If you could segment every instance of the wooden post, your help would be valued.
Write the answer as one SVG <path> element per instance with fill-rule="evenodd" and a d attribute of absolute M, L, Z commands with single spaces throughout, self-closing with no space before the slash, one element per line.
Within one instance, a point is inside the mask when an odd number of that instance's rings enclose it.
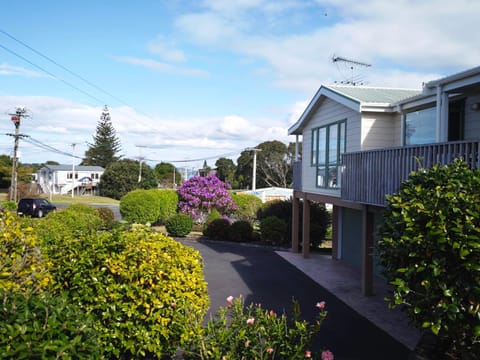
<path fill-rule="evenodd" d="M 310 202 L 304 196 L 303 203 L 303 220 L 302 233 L 303 231 L 302 238 L 302 253 L 304 258 L 308 258 L 309 257 L 310 249 Z"/>
<path fill-rule="evenodd" d="M 292 245 L 291 250 L 294 254 L 299 252 L 299 198 L 295 196 L 293 196 L 292 203 Z"/>
<path fill-rule="evenodd" d="M 361 247 L 362 255 L 362 264 L 361 277 L 362 291 L 363 295 L 368 296 L 373 295 L 373 259 L 372 255 L 373 247 L 373 214 L 368 212 L 368 206 L 364 205 L 362 212 L 362 249 Z"/>

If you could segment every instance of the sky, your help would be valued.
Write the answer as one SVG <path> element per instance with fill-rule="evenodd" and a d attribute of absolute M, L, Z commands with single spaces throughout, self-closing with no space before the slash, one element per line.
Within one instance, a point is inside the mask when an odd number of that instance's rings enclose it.
<path fill-rule="evenodd" d="M 108 106 L 113 126 L 122 146 L 120 156 L 131 159 L 143 158 L 152 166 L 160 162 L 173 162 L 176 166 L 201 167 L 205 160 L 212 168 L 219 157 L 237 159 L 242 151 L 266 141 L 294 142 L 295 138 L 288 135 L 288 129 L 299 117 L 320 86 L 338 83 L 353 83 L 362 86 L 420 89 L 423 83 L 480 65 L 479 29 L 477 16 L 480 12 L 480 0 L 362 0 L 90 0 L 74 1 L 52 0 L 3 0 L 0 16 L 0 154 L 13 155 L 14 126 L 9 115 L 19 107 L 25 108 L 29 116 L 22 119 L 19 132 L 27 137 L 20 141 L 19 154 L 21 163 L 43 163 L 50 160 L 64 164 L 79 163 L 93 137 L 104 106 Z M 368 65 L 355 65 L 332 58 L 341 58 Z"/>

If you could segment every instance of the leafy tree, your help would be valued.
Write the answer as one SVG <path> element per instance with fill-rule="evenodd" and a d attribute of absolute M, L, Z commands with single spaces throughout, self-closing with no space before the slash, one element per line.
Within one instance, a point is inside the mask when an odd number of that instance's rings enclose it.
<path fill-rule="evenodd" d="M 119 199 L 124 195 L 133 190 L 138 188 L 143 189 L 157 188 L 157 180 L 154 171 L 146 164 L 142 162 L 142 173 L 141 180 L 139 183 L 140 163 L 137 161 L 129 159 L 123 159 L 112 163 L 106 168 L 100 180 L 99 186 L 101 195 L 104 196 Z"/>
<path fill-rule="evenodd" d="M 236 209 L 236 206 L 233 201 L 229 192 L 230 184 L 223 182 L 213 175 L 210 175 L 205 177 L 197 176 L 185 181 L 178 191 L 179 199 L 178 205 L 181 212 L 189 214 L 195 221 L 203 223 L 210 212 L 214 209 L 218 210 L 222 214 L 227 214 Z"/>
<path fill-rule="evenodd" d="M 174 165 L 165 162 L 161 162 L 155 166 L 154 170 L 159 182 L 159 187 L 164 188 L 176 188 L 176 184 L 181 184 L 182 180 L 181 173 L 176 169 Z M 173 184 L 174 176 L 175 178 L 175 184 Z"/>
<path fill-rule="evenodd" d="M 221 181 L 228 182 L 231 184 L 233 188 L 237 187 L 235 183 L 236 183 L 235 176 L 236 166 L 233 161 L 233 160 L 227 158 L 221 157 L 215 162 L 216 171 L 216 175 Z"/>
<path fill-rule="evenodd" d="M 478 359 L 480 352 L 480 176 L 480 170 L 470 170 L 465 162 L 457 159 L 452 165 L 444 166 L 438 164 L 428 170 L 423 169 L 411 174 L 410 178 L 403 182 L 398 192 L 387 198 L 387 205 L 384 215 L 384 222 L 379 231 L 380 238 L 377 248 L 386 277 L 394 287 L 392 304 L 402 306 L 414 324 L 420 327 L 430 329 L 438 341 L 435 348 L 438 352 L 431 357 L 437 359 Z"/>
<path fill-rule="evenodd" d="M 256 187 L 291 187 L 293 176 L 294 143 L 288 146 L 277 140 L 263 142 L 255 147 L 261 150 L 257 152 L 257 166 Z M 240 187 L 247 188 L 251 186 L 253 173 L 253 151 L 245 150 L 241 154 L 237 161 L 237 169 L 235 175 L 236 180 L 239 182 Z"/>
<path fill-rule="evenodd" d="M 107 106 L 105 106 L 96 128 L 96 134 L 93 136 L 94 142 L 89 144 L 89 148 L 85 153 L 85 157 L 80 165 L 94 165 L 106 168 L 109 164 L 119 160 L 121 158 L 117 155 L 121 148 L 119 139 L 117 138 L 115 130 L 112 124 L 110 114 Z"/>

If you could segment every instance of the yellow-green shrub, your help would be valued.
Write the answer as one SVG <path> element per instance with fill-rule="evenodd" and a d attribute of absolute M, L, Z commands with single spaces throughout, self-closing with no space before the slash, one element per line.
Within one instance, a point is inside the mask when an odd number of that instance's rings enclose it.
<path fill-rule="evenodd" d="M 94 328 L 100 340 L 103 352 L 107 358 L 136 358 L 169 355 L 196 329 L 190 324 L 202 322 L 187 320 L 193 317 L 197 319 L 204 316 L 208 307 L 207 289 L 203 277 L 201 257 L 198 252 L 146 227 L 137 226 L 128 232 L 114 232 L 89 233 L 82 236 L 70 236 L 49 245 L 49 258 L 52 262 L 51 272 L 56 281 L 56 291 L 68 290 L 72 301 L 77 304 L 86 312 L 94 316 Z"/>
<path fill-rule="evenodd" d="M 47 267 L 47 263 L 40 250 L 38 238 L 30 226 L 23 226 L 21 219 L 8 211 L 0 213 L 0 289 L 11 290 L 27 293 L 33 293 L 43 289 L 51 282 Z"/>

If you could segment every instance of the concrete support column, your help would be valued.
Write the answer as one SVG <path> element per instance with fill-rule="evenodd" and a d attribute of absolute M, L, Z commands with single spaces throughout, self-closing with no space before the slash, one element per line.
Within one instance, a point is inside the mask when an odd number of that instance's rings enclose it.
<path fill-rule="evenodd" d="M 362 257 L 361 282 L 363 295 L 368 296 L 373 295 L 373 259 L 372 255 L 373 249 L 373 214 L 368 212 L 368 206 L 364 205 L 362 212 L 362 247 L 361 245 Z"/>
<path fill-rule="evenodd" d="M 300 209 L 299 198 L 295 196 L 293 196 L 292 201 L 292 245 L 291 250 L 294 254 L 299 252 L 299 217 Z"/>
<path fill-rule="evenodd" d="M 303 203 L 303 216 L 302 233 L 303 231 L 302 238 L 302 253 L 304 258 L 308 258 L 309 257 L 310 249 L 310 202 L 304 196 Z"/>
<path fill-rule="evenodd" d="M 340 214 L 338 206 L 334 205 L 332 211 L 332 259 L 339 259 L 339 238 L 340 234 L 339 227 L 340 222 L 339 219 Z"/>

